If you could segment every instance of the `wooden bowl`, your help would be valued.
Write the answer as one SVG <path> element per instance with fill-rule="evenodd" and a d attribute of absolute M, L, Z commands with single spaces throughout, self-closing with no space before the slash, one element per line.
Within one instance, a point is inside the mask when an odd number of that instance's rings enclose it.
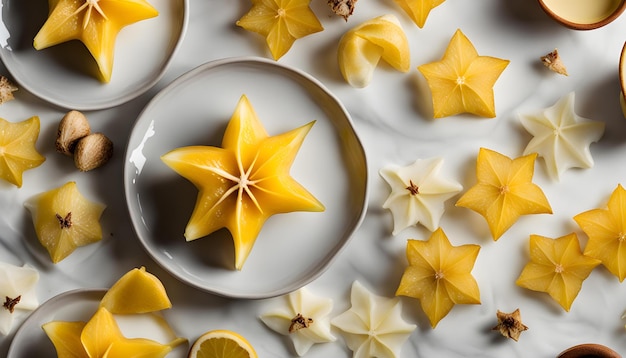
<path fill-rule="evenodd" d="M 600 358 L 623 358 L 618 353 L 607 347 L 599 344 L 580 344 L 567 349 L 559 354 L 557 358 L 591 358 L 595 357 Z"/>
<path fill-rule="evenodd" d="M 619 79 L 621 90 L 620 100 L 622 111 L 626 118 L 626 41 L 622 49 L 622 50 L 619 62 Z"/>
<path fill-rule="evenodd" d="M 594 4 L 591 6 L 602 6 L 611 1 L 615 2 L 611 9 L 601 16 L 597 18 L 586 20 L 587 19 L 577 18 L 579 14 L 589 14 L 591 11 L 581 10 L 574 11 L 575 4 L 583 2 L 580 0 L 571 1 L 566 5 L 562 5 L 566 0 L 538 0 L 540 6 L 549 16 L 561 24 L 569 28 L 576 30 L 592 30 L 606 25 L 610 23 L 620 16 L 626 9 L 626 0 L 591 0 L 586 4 Z"/>

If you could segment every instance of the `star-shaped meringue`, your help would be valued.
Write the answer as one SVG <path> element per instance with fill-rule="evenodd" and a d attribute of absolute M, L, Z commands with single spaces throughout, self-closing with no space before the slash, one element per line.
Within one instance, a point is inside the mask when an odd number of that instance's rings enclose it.
<path fill-rule="evenodd" d="M 477 183 L 471 188 L 457 201 L 456 205 L 474 210 L 485 218 L 489 226 L 493 239 L 496 240 L 516 222 L 520 216 L 529 214 L 552 213 L 551 207 L 541 188 L 531 181 L 534 174 L 534 165 L 537 154 L 535 153 L 512 159 L 497 152 L 484 148 L 480 148 L 478 156 L 476 169 Z"/>
<path fill-rule="evenodd" d="M 237 107 L 228 124 L 222 142 L 222 148 L 209 146 L 193 146 L 177 148 L 162 156 L 162 160 L 172 169 L 193 183 L 199 190 L 194 210 L 185 230 L 185 237 L 188 242 L 210 234 L 222 228 L 227 228 L 233 236 L 235 252 L 235 269 L 240 270 L 247 258 L 266 220 L 274 214 L 302 211 L 324 211 L 324 206 L 288 173 L 290 168 L 306 136 L 315 122 L 310 122 L 300 127 L 276 136 L 269 136 L 247 98 L 244 94 L 239 101 Z"/>
<path fill-rule="evenodd" d="M 337 339 L 331 334 L 329 313 L 332 311 L 333 303 L 331 299 L 320 297 L 313 294 L 305 287 L 300 289 L 285 296 L 281 297 L 283 304 L 279 307 L 261 315 L 260 318 L 267 326 L 278 333 L 288 336 L 293 342 L 296 353 L 300 356 L 305 355 L 309 350 L 313 344 L 331 342 Z"/>
<path fill-rule="evenodd" d="M 468 38 L 458 29 L 451 39 L 443 58 L 439 61 L 422 65 L 417 68 L 425 77 L 431 90 L 434 110 L 434 119 L 462 113 L 471 113 L 483 117 L 496 117 L 493 86 L 501 74 L 508 65 L 510 61 L 488 56 L 479 56 L 475 48 Z"/>
<path fill-rule="evenodd" d="M 103 82 L 109 82 L 111 78 L 114 56 L 114 47 L 117 36 L 121 29 L 136 22 L 157 16 L 159 12 L 145 0 L 49 0 L 49 17 L 37 34 L 34 39 L 33 45 L 35 49 L 39 50 L 72 40 L 78 40 L 83 43 L 96 61 L 99 69 L 99 79 Z"/>
<path fill-rule="evenodd" d="M 15 314 L 17 310 L 33 310 L 38 307 L 39 303 L 36 294 L 36 285 L 39 280 L 39 274 L 37 270 L 27 265 L 21 267 L 6 263 L 0 261 L 0 299 L 2 302 L 2 307 L 0 307 L 0 334 L 6 335 L 10 332 L 13 322 Z"/>
<path fill-rule="evenodd" d="M 575 112 L 575 94 L 572 92 L 562 97 L 554 106 L 532 113 L 520 114 L 520 121 L 523 126 L 533 137 L 524 150 L 524 155 L 535 152 L 544 159 L 548 173 L 554 180 L 560 180 L 562 173 L 570 168 L 591 168 L 594 164 L 589 148 L 592 142 L 597 142 L 603 135 L 605 128 L 605 122 L 592 121 L 579 116 Z"/>
<path fill-rule="evenodd" d="M 353 357 L 358 358 L 376 357 L 381 358 L 393 358 L 399 356 L 401 348 L 403 344 L 416 327 L 416 325 L 406 323 L 401 316 L 402 308 L 401 301 L 397 298 L 387 298 L 375 295 L 370 292 L 359 282 L 355 281 L 352 286 L 351 293 L 351 308 L 331 320 L 331 324 L 341 330 L 347 345 L 354 352 Z"/>
<path fill-rule="evenodd" d="M 439 222 L 444 212 L 444 202 L 462 190 L 462 185 L 455 181 L 442 177 L 439 172 L 443 164 L 443 159 L 439 158 L 431 159 L 418 159 L 412 164 L 405 167 L 390 165 L 380 170 L 380 174 L 391 188 L 391 193 L 384 203 L 383 208 L 389 209 L 393 216 L 394 224 L 393 235 L 410 226 L 420 223 L 432 232 L 439 227 Z"/>

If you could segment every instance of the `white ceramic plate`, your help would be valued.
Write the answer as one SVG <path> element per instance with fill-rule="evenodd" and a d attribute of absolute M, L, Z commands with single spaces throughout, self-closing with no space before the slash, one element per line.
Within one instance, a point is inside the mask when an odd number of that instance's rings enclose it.
<path fill-rule="evenodd" d="M 48 12 L 47 1 L 26 2 L 19 0 L 5 0 L 0 6 L 0 57 L 18 85 L 40 98 L 63 108 L 82 110 L 94 110 L 112 107 L 129 101 L 150 89 L 162 77 L 179 45 L 186 29 L 188 16 L 188 0 L 149 0 L 160 13 L 157 17 L 134 23 L 122 29 L 116 39 L 114 64 L 111 82 L 104 84 L 92 75 L 96 65 L 93 59 L 82 43 L 78 41 L 71 41 L 38 51 L 32 45 L 35 36 L 47 18 Z"/>
<path fill-rule="evenodd" d="M 35 310 L 24 322 L 16 332 L 8 352 L 7 358 L 56 357 L 56 351 L 53 345 L 43 330 L 42 325 L 48 322 L 56 320 L 67 321 L 88 321 L 96 311 L 100 301 L 106 292 L 106 289 L 80 289 L 66 292 L 51 298 Z M 129 315 L 116 315 L 116 320 L 124 336 L 128 338 L 140 337 L 155 340 L 162 343 L 166 343 L 176 338 L 170 326 L 158 312 L 153 314 Z M 175 348 L 167 357 L 184 357 L 189 345 L 184 344 Z"/>
<path fill-rule="evenodd" d="M 306 284 L 322 273 L 362 221 L 367 200 L 367 168 L 365 154 L 346 109 L 318 81 L 304 73 L 269 60 L 254 58 L 220 60 L 202 65 L 177 79 L 154 98 L 141 113 L 131 134 L 125 159 L 125 191 L 132 221 L 138 237 L 150 255 L 173 275 L 190 285 L 220 295 L 244 298 L 259 298 L 275 296 L 292 291 Z M 265 224 L 242 270 L 233 269 L 234 253 L 231 235 L 224 229 L 191 242 L 186 242 L 183 233 L 195 203 L 197 191 L 192 184 L 162 163 L 160 156 L 178 147 L 193 145 L 221 146 L 222 134 L 242 94 L 247 96 L 269 134 L 275 135 L 300 126 L 312 120 L 317 121 L 307 136 L 291 169 L 291 175 L 323 203 L 327 209 L 323 213 L 298 212 L 273 216 Z"/>

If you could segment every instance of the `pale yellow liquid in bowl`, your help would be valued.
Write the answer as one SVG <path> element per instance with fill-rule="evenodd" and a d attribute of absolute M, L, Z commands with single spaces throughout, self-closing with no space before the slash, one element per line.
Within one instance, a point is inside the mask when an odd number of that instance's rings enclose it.
<path fill-rule="evenodd" d="M 562 18 L 571 22 L 581 24 L 592 24 L 603 20 L 616 11 L 623 1 L 624 0 L 544 0 L 545 5 L 553 12 Z"/>

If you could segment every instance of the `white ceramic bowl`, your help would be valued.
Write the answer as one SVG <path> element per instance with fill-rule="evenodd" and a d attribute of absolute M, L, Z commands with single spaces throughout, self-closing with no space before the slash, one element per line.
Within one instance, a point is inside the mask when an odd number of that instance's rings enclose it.
<path fill-rule="evenodd" d="M 169 272 L 187 284 L 219 295 L 242 298 L 263 298 L 281 295 L 302 287 L 322 273 L 348 241 L 363 219 L 366 207 L 368 174 L 365 153 L 345 108 L 323 85 L 306 73 L 263 58 L 238 58 L 220 60 L 202 65 L 177 79 L 156 96 L 141 113 L 132 131 L 126 153 L 124 179 L 127 203 L 136 234 L 148 253 Z M 183 234 L 196 200 L 197 190 L 192 184 L 165 165 L 159 157 L 175 148 L 192 145 L 220 146 L 225 128 L 242 94 L 247 96 L 269 134 L 275 135 L 316 120 L 315 124 L 305 139 L 291 169 L 291 175 L 324 204 L 327 209 L 322 213 L 298 212 L 272 216 L 265 224 L 242 270 L 233 269 L 234 253 L 231 235 L 225 229 L 187 243 Z"/>
<path fill-rule="evenodd" d="M 82 43 L 75 41 L 71 41 L 38 51 L 33 48 L 33 39 L 47 18 L 48 7 L 38 5 L 46 2 L 38 1 L 36 6 L 32 3 L 19 0 L 5 0 L 0 8 L 0 57 L 18 86 L 46 101 L 63 108 L 81 110 L 96 110 L 117 106 L 133 99 L 149 90 L 163 76 L 179 46 L 186 30 L 188 19 L 188 0 L 149 0 L 160 13 L 157 17 L 134 23 L 122 29 L 117 37 L 112 77 L 110 83 L 102 83 L 90 73 L 96 65 L 93 59 Z"/>

